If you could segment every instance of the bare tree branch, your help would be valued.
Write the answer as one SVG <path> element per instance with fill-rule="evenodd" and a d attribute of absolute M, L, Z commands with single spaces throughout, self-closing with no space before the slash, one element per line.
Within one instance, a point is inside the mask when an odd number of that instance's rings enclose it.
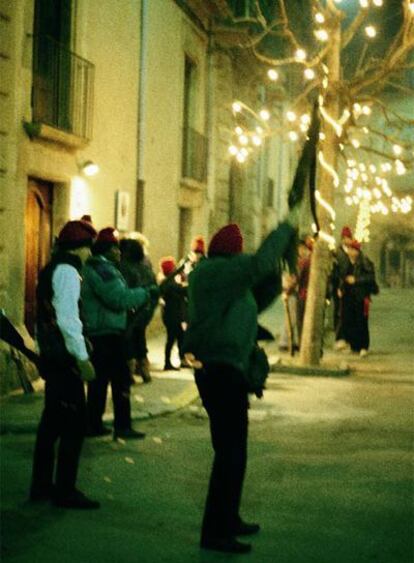
<path fill-rule="evenodd" d="M 342 36 L 341 48 L 345 48 L 353 38 L 360 27 L 366 18 L 368 11 L 363 9 L 360 9 L 356 17 L 345 31 Z"/>

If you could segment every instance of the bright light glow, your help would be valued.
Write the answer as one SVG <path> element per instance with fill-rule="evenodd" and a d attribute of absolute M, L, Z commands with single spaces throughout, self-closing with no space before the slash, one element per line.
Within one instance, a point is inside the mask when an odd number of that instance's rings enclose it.
<path fill-rule="evenodd" d="M 361 113 L 362 109 L 361 105 L 358 103 L 354 103 L 353 105 L 353 109 L 356 114 L 357 114 Z"/>
<path fill-rule="evenodd" d="M 264 121 L 268 121 L 270 118 L 270 114 L 268 110 L 264 109 L 263 109 L 259 112 L 260 118 Z"/>
<path fill-rule="evenodd" d="M 259 135 L 263 133 L 263 128 L 259 126 L 257 126 L 256 129 L 256 131 Z"/>
<path fill-rule="evenodd" d="M 238 112 L 240 112 L 242 108 L 240 103 L 238 102 L 234 102 L 232 105 L 232 107 L 233 111 L 237 113 Z"/>
<path fill-rule="evenodd" d="M 279 73 L 274 69 L 269 69 L 267 73 L 268 76 L 270 80 L 274 81 L 278 80 L 279 76 Z"/>
<path fill-rule="evenodd" d="M 396 171 L 398 175 L 404 175 L 406 172 L 406 168 L 403 162 L 397 159 L 395 162 Z"/>
<path fill-rule="evenodd" d="M 402 147 L 400 145 L 394 144 L 393 146 L 393 150 L 394 154 L 398 156 L 402 154 Z"/>
<path fill-rule="evenodd" d="M 236 157 L 237 161 L 241 163 L 244 163 L 246 159 L 246 156 L 244 154 L 240 153 L 238 153 Z"/>
<path fill-rule="evenodd" d="M 409 10 L 412 11 L 410 12 L 414 14 L 414 2 L 410 2 L 409 5 Z"/>
<path fill-rule="evenodd" d="M 365 104 L 362 108 L 362 113 L 365 115 L 370 115 L 372 111 L 370 107 L 366 105 Z"/>
<path fill-rule="evenodd" d="M 305 50 L 303 49 L 297 49 L 295 53 L 295 59 L 300 62 L 306 60 L 307 55 Z"/>
<path fill-rule="evenodd" d="M 89 212 L 89 200 L 88 187 L 87 183 L 81 176 L 76 176 L 71 179 L 70 207 L 70 220 L 78 219 L 83 215 Z"/>
<path fill-rule="evenodd" d="M 315 71 L 311 68 L 306 68 L 304 71 L 304 76 L 307 80 L 311 80 L 315 78 Z"/>
<path fill-rule="evenodd" d="M 325 18 L 323 14 L 320 12 L 319 12 L 315 14 L 315 21 L 318 23 L 323 23 L 325 22 Z"/>
<path fill-rule="evenodd" d="M 242 147 L 239 152 L 245 157 L 249 156 L 248 155 L 248 150 L 244 147 Z"/>
<path fill-rule="evenodd" d="M 370 164 L 369 167 L 370 172 L 374 174 L 376 173 L 377 169 L 375 165 L 374 164 Z"/>
<path fill-rule="evenodd" d="M 247 145 L 248 143 L 248 137 L 245 135 L 240 135 L 238 140 L 241 145 Z"/>
<path fill-rule="evenodd" d="M 376 28 L 374 26 L 370 25 L 365 27 L 365 31 L 366 35 L 370 38 L 374 38 L 377 34 Z"/>
<path fill-rule="evenodd" d="M 383 5 L 383 0 L 373 0 L 373 4 L 378 7 L 384 6 Z"/>
<path fill-rule="evenodd" d="M 327 163 L 325 159 L 322 151 L 319 151 L 318 156 L 319 162 L 320 162 L 322 166 L 332 178 L 335 187 L 338 187 L 340 183 L 339 181 L 339 177 L 337 173 L 333 167 L 328 163 Z"/>
<path fill-rule="evenodd" d="M 369 6 L 369 1 L 367 0 L 359 0 L 360 6 L 363 8 L 368 8 Z"/>
<path fill-rule="evenodd" d="M 351 159 L 349 159 L 348 158 L 347 163 L 349 167 L 354 167 L 356 164 L 355 160 Z"/>
<path fill-rule="evenodd" d="M 257 135 L 253 135 L 252 140 L 252 141 L 255 146 L 260 146 L 262 143 L 262 138 Z"/>
<path fill-rule="evenodd" d="M 83 164 L 82 169 L 83 174 L 90 177 L 95 175 L 100 171 L 99 166 L 95 163 L 91 161 L 88 161 Z"/>
<path fill-rule="evenodd" d="M 290 140 L 293 141 L 297 141 L 298 139 L 298 133 L 295 131 L 290 131 L 288 135 Z"/>
<path fill-rule="evenodd" d="M 309 124 L 305 123 L 301 123 L 300 126 L 300 130 L 304 133 L 306 133 L 307 132 L 309 128 Z"/>
<path fill-rule="evenodd" d="M 329 36 L 328 32 L 324 29 L 318 29 L 320 30 L 316 30 L 314 33 L 316 37 L 319 41 L 324 42 L 328 41 L 329 37 Z"/>
<path fill-rule="evenodd" d="M 357 139 L 353 139 L 351 142 L 351 144 L 355 147 L 353 148 L 358 148 L 360 147 L 360 143 Z"/>
<path fill-rule="evenodd" d="M 296 120 L 296 113 L 292 111 L 288 111 L 286 114 L 288 121 L 293 122 Z"/>
<path fill-rule="evenodd" d="M 360 163 L 359 162 L 358 167 L 361 172 L 365 172 L 366 170 L 366 165 L 364 163 Z"/>
<path fill-rule="evenodd" d="M 300 119 L 301 119 L 301 122 L 305 124 L 310 124 L 311 118 L 309 114 L 303 114 Z"/>
<path fill-rule="evenodd" d="M 322 81 L 322 85 L 325 90 L 328 86 L 328 78 L 326 77 L 324 77 Z"/>
<path fill-rule="evenodd" d="M 241 135 L 243 133 L 243 129 L 239 126 L 238 125 L 235 129 L 235 131 L 237 135 Z"/>
<path fill-rule="evenodd" d="M 237 154 L 238 152 L 238 150 L 236 146 L 232 145 L 228 148 L 229 153 L 233 155 L 233 156 Z"/>
<path fill-rule="evenodd" d="M 351 205 L 353 204 L 353 200 L 352 197 L 348 196 L 346 196 L 345 199 L 346 204 L 350 206 Z"/>

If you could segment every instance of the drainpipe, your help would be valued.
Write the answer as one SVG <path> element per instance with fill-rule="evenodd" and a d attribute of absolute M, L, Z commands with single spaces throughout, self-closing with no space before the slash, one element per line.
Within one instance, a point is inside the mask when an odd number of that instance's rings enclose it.
<path fill-rule="evenodd" d="M 144 176 L 144 155 L 146 133 L 145 129 L 146 107 L 145 84 L 146 86 L 147 68 L 148 34 L 148 20 L 149 0 L 141 0 L 140 23 L 140 54 L 139 59 L 140 63 L 139 72 L 138 99 L 137 147 L 137 175 L 136 198 L 136 220 L 135 229 L 143 233 L 144 227 L 144 189 L 145 185 Z"/>
<path fill-rule="evenodd" d="M 206 201 L 208 206 L 208 210 L 210 213 L 210 204 L 215 201 L 213 195 L 214 186 L 215 164 L 215 146 L 214 125 L 214 118 L 213 114 L 214 102 L 214 60 L 213 53 L 214 49 L 213 42 L 213 35 L 211 29 L 211 22 L 209 22 L 207 53 L 207 71 L 205 95 L 206 95 L 205 108 L 205 132 L 207 139 L 207 153 L 206 157 L 207 161 L 207 174 Z"/>

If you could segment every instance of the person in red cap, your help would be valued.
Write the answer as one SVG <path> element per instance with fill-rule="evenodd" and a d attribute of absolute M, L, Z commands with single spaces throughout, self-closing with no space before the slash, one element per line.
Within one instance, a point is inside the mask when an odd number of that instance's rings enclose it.
<path fill-rule="evenodd" d="M 350 245 L 352 241 L 352 232 L 349 226 L 344 226 L 341 231 L 341 243 L 334 256 L 334 260 L 331 278 L 331 282 L 333 306 L 333 317 L 335 336 L 335 349 L 340 350 L 346 349 L 348 345 L 344 337 L 343 329 L 342 314 L 343 304 L 339 292 L 341 281 L 344 277 L 345 273 L 349 268 L 350 262 L 348 251 Z"/>
<path fill-rule="evenodd" d="M 292 258 L 295 254 L 295 240 L 298 218 L 298 213 L 291 213 L 288 220 L 282 223 L 265 239 L 256 253 L 251 255 L 243 253 L 243 236 L 237 224 L 228 224 L 214 234 L 208 247 L 208 258 L 202 261 L 189 276 L 189 320 L 185 337 L 184 350 L 194 363 L 196 383 L 204 406 L 209 416 L 214 459 L 202 525 L 200 546 L 205 549 L 234 553 L 245 553 L 251 550 L 251 545 L 237 540 L 235 536 L 256 534 L 260 529 L 260 525 L 247 523 L 240 517 L 240 504 L 247 459 L 248 389 L 245 377 L 251 366 L 251 359 L 254 355 L 258 330 L 257 319 L 258 312 L 267 307 L 281 290 L 281 259 L 287 257 Z"/>
<path fill-rule="evenodd" d="M 359 353 L 361 357 L 367 356 L 370 342 L 368 320 L 370 295 L 378 293 L 378 287 L 376 283 L 374 265 L 362 251 L 360 242 L 356 240 L 352 240 L 349 245 L 348 252 L 350 263 L 341 281 L 339 290 L 343 305 L 342 311 L 343 333 L 345 341 L 353 352 Z"/>
<path fill-rule="evenodd" d="M 176 342 L 182 367 L 185 367 L 185 362 L 183 350 L 183 346 L 184 328 L 187 321 L 187 286 L 183 279 L 182 271 L 177 270 L 176 263 L 173 257 L 166 257 L 161 259 L 160 265 L 164 279 L 160 282 L 160 294 L 163 300 L 162 313 L 162 318 L 167 334 L 167 338 L 165 348 L 165 354 L 164 371 L 180 369 L 171 363 L 171 353 L 174 345 Z"/>
<path fill-rule="evenodd" d="M 88 259 L 83 270 L 82 299 L 86 333 L 90 339 L 93 347 L 92 358 L 97 378 L 88 385 L 87 407 L 88 415 L 88 428 L 87 435 L 91 437 L 107 435 L 111 431 L 104 427 L 102 418 L 105 410 L 108 383 L 111 382 L 114 411 L 114 439 L 137 439 L 144 438 L 145 434 L 132 429 L 131 422 L 130 387 L 130 374 L 126 354 L 125 334 L 127 322 L 127 311 L 133 308 L 137 309 L 147 304 L 151 299 L 151 294 L 158 291 L 157 286 L 129 288 L 119 269 L 120 251 L 117 233 L 111 226 L 100 231 L 92 249 L 92 257 Z"/>
<path fill-rule="evenodd" d="M 89 499 L 76 488 L 77 473 L 86 424 L 86 411 L 84 383 L 93 381 L 95 377 L 84 335 L 79 310 L 81 283 L 80 272 L 83 264 L 90 254 L 90 248 L 97 233 L 91 225 L 82 221 L 68 221 L 60 231 L 52 259 L 40 273 L 37 291 L 37 339 L 41 357 L 40 370 L 45 380 L 45 405 L 37 433 L 34 456 L 30 497 L 33 501 L 52 500 L 57 506 L 78 509 L 93 509 L 99 507 L 99 503 Z M 55 443 L 59 440 L 56 469 L 56 477 L 54 483 Z"/>

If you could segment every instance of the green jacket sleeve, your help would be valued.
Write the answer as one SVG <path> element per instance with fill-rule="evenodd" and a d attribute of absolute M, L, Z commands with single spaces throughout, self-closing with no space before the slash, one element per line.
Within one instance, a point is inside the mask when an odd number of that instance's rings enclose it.
<path fill-rule="evenodd" d="M 121 275 L 110 275 L 108 274 L 104 277 L 97 272 L 93 267 L 86 267 L 84 271 L 84 276 L 94 294 L 99 298 L 101 302 L 109 308 L 115 311 L 123 311 L 134 308 L 137 308 L 143 305 L 148 301 L 149 297 L 148 291 L 143 288 L 128 288 L 125 281 Z"/>
<path fill-rule="evenodd" d="M 268 235 L 254 255 L 247 255 L 243 254 L 234 256 L 229 260 L 220 261 L 220 265 L 215 280 L 215 291 L 219 291 L 220 289 L 234 291 L 237 287 L 243 291 L 247 288 L 255 285 L 268 276 L 275 273 L 277 267 L 277 263 L 283 258 L 294 242 L 295 229 L 287 223 L 282 223 Z"/>

